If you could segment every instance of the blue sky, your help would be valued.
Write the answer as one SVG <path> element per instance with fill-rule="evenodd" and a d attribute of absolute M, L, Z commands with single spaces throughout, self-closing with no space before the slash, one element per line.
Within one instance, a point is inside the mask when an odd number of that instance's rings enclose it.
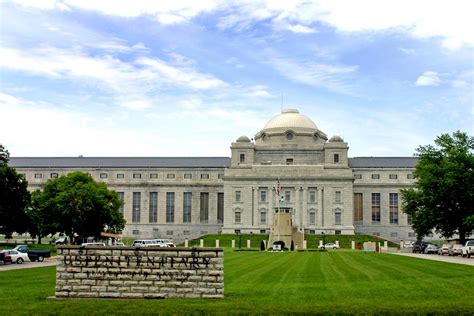
<path fill-rule="evenodd" d="M 21 1 L 0 1 L 0 142 L 15 156 L 230 156 L 229 144 L 243 134 L 252 137 L 274 116 L 283 108 L 297 108 L 329 136 L 340 135 L 350 144 L 350 156 L 411 156 L 417 146 L 431 143 L 438 134 L 461 130 L 474 135 L 474 25 L 472 1 L 263 1 L 145 1 L 25 0 Z"/>

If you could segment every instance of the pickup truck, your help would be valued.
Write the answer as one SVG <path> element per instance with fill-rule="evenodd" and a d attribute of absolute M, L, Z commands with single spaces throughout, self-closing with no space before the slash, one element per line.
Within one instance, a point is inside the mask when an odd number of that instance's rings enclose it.
<path fill-rule="evenodd" d="M 466 255 L 469 259 L 471 255 L 474 255 L 474 240 L 470 240 L 469 242 L 468 240 L 462 249 L 462 257 L 466 257 Z"/>
<path fill-rule="evenodd" d="M 35 261 L 43 262 L 44 258 L 48 258 L 51 257 L 51 252 L 48 250 L 32 250 L 27 247 L 29 246 L 23 245 L 19 245 L 13 249 L 23 253 L 27 253 L 29 258 L 32 262 Z"/>

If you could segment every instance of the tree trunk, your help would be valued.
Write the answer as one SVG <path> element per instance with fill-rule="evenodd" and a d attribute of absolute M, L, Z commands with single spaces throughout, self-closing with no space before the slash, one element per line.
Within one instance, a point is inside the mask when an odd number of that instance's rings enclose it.
<path fill-rule="evenodd" d="M 41 244 L 42 238 L 42 236 L 40 235 L 38 235 L 38 240 L 37 244 Z"/>
<path fill-rule="evenodd" d="M 466 234 L 464 230 L 463 229 L 459 229 L 459 240 L 460 244 L 464 245 L 466 241 Z"/>

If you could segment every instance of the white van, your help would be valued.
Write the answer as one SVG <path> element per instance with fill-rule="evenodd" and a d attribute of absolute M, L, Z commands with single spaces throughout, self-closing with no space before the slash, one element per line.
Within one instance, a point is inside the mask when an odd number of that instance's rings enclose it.
<path fill-rule="evenodd" d="M 175 244 L 171 241 L 167 239 L 155 239 L 154 241 L 161 247 L 175 247 Z"/>
<path fill-rule="evenodd" d="M 88 246 L 105 246 L 105 243 L 101 242 L 90 242 L 86 243 L 82 243 L 81 246 L 81 247 Z"/>

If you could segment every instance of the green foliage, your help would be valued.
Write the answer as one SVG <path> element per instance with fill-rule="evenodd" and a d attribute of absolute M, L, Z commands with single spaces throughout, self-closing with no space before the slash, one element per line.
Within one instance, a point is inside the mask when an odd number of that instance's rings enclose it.
<path fill-rule="evenodd" d="M 462 243 L 474 228 L 474 138 L 458 131 L 451 135 L 443 134 L 435 139 L 435 145 L 420 146 L 417 150 L 419 160 L 414 173 L 416 186 L 412 189 L 402 190 L 403 204 L 403 211 L 412 216 L 413 227 L 420 238 L 426 235 L 433 229 L 446 238 L 450 238 L 455 234 L 459 234 Z"/>
<path fill-rule="evenodd" d="M 30 195 L 27 189 L 28 184 L 24 177 L 18 174 L 15 169 L 8 166 L 9 154 L 1 144 L 0 147 L 0 233 L 4 234 L 9 238 L 13 232 L 23 233 L 26 228 L 26 219 L 25 210 L 30 201 Z"/>
<path fill-rule="evenodd" d="M 225 298 L 217 300 L 199 299 L 133 300 L 92 299 L 88 300 L 49 300 L 55 291 L 55 267 L 0 271 L 0 303 L 2 315 L 71 315 L 161 314 L 206 315 L 261 314 L 265 315 L 288 314 L 365 314 L 374 315 L 409 314 L 424 315 L 428 314 L 471 315 L 474 308 L 474 274 L 471 266 L 432 261 L 387 254 L 367 253 L 359 251 L 299 252 L 274 253 L 268 252 L 235 252 L 226 250 L 224 256 Z M 12 287 L 19 279 L 24 286 Z"/>
<path fill-rule="evenodd" d="M 72 242 L 74 239 L 74 235 L 84 238 L 88 236 L 98 237 L 101 232 L 105 231 L 113 233 L 118 233 L 124 228 L 125 220 L 118 210 L 122 203 L 117 193 L 108 189 L 104 183 L 97 183 L 89 174 L 78 172 L 74 172 L 48 181 L 42 192 L 36 192 L 33 196 L 32 209 L 30 213 L 32 221 L 37 226 L 31 230 L 39 234 L 58 233 L 63 233 L 67 235 Z"/>

